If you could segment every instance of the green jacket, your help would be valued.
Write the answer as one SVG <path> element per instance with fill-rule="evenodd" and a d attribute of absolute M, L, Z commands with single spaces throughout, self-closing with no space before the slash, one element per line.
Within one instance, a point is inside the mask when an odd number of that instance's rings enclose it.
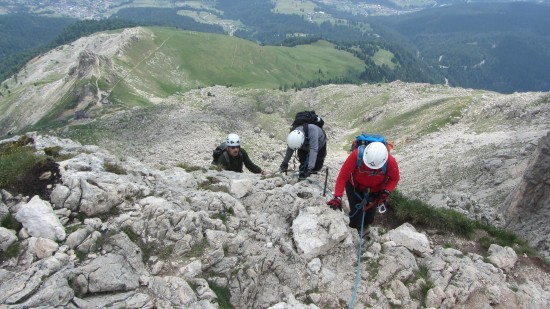
<path fill-rule="evenodd" d="M 253 163 L 250 159 L 246 151 L 241 148 L 239 156 L 233 157 L 229 156 L 226 151 L 221 155 L 220 155 L 218 159 L 217 164 L 223 167 L 223 169 L 236 172 L 243 173 L 243 163 L 247 169 L 253 173 L 257 174 L 262 172 L 262 169 Z"/>

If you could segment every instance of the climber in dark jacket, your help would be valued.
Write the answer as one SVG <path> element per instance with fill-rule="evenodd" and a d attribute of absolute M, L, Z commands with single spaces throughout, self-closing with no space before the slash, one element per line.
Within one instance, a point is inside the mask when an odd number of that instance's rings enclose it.
<path fill-rule="evenodd" d="M 245 150 L 241 148 L 240 137 L 236 134 L 229 134 L 226 141 L 226 149 L 223 153 L 223 155 L 220 155 L 217 162 L 218 165 L 223 167 L 223 169 L 236 172 L 243 173 L 243 164 L 252 173 L 265 175 L 267 171 L 264 171 L 259 167 L 252 162 Z"/>

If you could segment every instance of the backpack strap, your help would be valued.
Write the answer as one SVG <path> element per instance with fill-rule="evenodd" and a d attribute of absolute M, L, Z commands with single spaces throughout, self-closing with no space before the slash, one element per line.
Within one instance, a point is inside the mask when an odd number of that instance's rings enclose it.
<path fill-rule="evenodd" d="M 309 140 L 309 136 L 308 132 L 309 128 L 307 123 L 304 123 L 303 125 L 303 129 L 305 137 L 305 141 L 304 142 Z"/>
<path fill-rule="evenodd" d="M 362 163 L 363 159 L 363 154 L 365 146 L 363 145 L 359 145 L 361 146 L 357 147 L 358 151 L 357 155 L 356 168 L 359 169 Z"/>

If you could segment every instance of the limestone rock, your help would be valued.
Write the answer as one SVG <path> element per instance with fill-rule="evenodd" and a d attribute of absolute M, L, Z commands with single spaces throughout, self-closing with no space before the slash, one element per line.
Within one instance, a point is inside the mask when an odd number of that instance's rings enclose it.
<path fill-rule="evenodd" d="M 15 214 L 15 218 L 20 222 L 21 222 L 30 235 L 36 237 L 48 238 L 54 241 L 59 241 L 64 240 L 66 236 L 64 227 L 54 213 L 50 203 L 42 200 L 38 196 L 34 196 L 29 202 L 21 206 L 20 210 Z"/>

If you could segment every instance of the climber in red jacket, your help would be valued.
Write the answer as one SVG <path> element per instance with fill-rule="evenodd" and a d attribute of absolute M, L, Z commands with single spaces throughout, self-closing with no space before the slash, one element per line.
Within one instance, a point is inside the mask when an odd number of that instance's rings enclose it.
<path fill-rule="evenodd" d="M 342 210 L 342 197 L 345 188 L 350 208 L 350 221 L 349 226 L 356 229 L 361 233 L 361 229 L 363 213 L 365 211 L 362 237 L 367 237 L 369 232 L 368 227 L 373 222 L 377 207 L 386 201 L 388 197 L 398 184 L 400 178 L 398 165 L 394 157 L 390 154 L 386 145 L 380 142 L 372 142 L 365 147 L 362 154 L 358 154 L 358 149 L 353 150 L 344 163 L 337 177 L 335 187 L 334 198 L 326 203 L 334 210 Z"/>

